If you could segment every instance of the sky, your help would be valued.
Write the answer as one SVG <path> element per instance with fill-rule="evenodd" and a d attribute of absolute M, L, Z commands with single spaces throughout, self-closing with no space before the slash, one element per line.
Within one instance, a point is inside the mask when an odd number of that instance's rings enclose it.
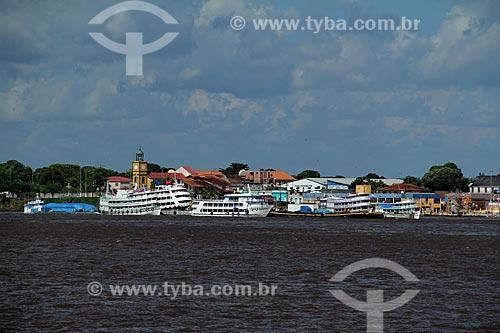
<path fill-rule="evenodd" d="M 191 166 L 197 169 L 217 169 L 226 167 L 232 162 L 248 163 L 252 169 L 281 169 L 293 174 L 305 169 L 319 170 L 322 175 L 356 177 L 372 172 L 388 177 L 421 176 L 433 165 L 454 161 L 469 178 L 481 172 L 500 171 L 500 1 L 298 1 L 252 1 L 230 0 L 186 1 L 147 1 L 168 12 L 179 24 L 166 24 L 153 14 L 137 11 L 119 12 L 97 27 L 87 24 L 99 12 L 121 1 L 82 0 L 18 1 L 0 0 L 0 162 L 15 159 L 33 167 L 62 163 L 102 166 L 121 171 L 128 170 L 138 148 L 142 147 L 147 161 L 168 167 Z M 307 17 L 349 20 L 408 17 L 421 20 L 419 31 L 256 31 L 252 25 L 252 18 L 303 19 Z M 143 76 L 126 76 L 125 56 L 106 49 L 88 35 L 94 30 L 119 43 L 124 43 L 126 32 L 142 32 L 145 44 L 156 40 L 166 32 L 179 32 L 178 36 L 161 50 L 143 56 Z M 237 14 L 247 19 L 247 26 L 238 32 L 230 27 L 230 19 Z"/>

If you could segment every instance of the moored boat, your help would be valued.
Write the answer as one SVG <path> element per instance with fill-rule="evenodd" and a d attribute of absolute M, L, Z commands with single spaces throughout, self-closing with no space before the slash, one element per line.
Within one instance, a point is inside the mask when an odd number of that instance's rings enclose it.
<path fill-rule="evenodd" d="M 38 193 L 35 199 L 36 200 L 30 201 L 24 206 L 24 213 L 29 214 L 34 213 L 38 213 L 43 212 L 43 208 L 44 202 L 42 199 L 41 200 Z"/>
<path fill-rule="evenodd" d="M 191 204 L 191 198 L 185 187 L 178 185 L 160 185 L 153 189 L 142 188 L 132 191 L 118 190 L 116 195 L 107 194 L 101 197 L 99 210 L 102 214 L 117 215 L 154 215 L 167 214 L 171 210 L 187 210 Z"/>
<path fill-rule="evenodd" d="M 191 213 L 192 216 L 208 216 L 231 217 L 266 217 L 274 206 L 266 200 L 264 195 L 251 193 L 250 191 L 247 193 L 237 193 L 225 195 L 223 199 L 205 200 L 195 200 L 193 203 Z"/>
<path fill-rule="evenodd" d="M 380 203 L 376 210 L 383 211 L 384 218 L 403 219 L 410 219 L 419 220 L 421 215 L 420 211 L 416 205 L 410 200 L 399 201 L 401 202 L 389 203 Z"/>

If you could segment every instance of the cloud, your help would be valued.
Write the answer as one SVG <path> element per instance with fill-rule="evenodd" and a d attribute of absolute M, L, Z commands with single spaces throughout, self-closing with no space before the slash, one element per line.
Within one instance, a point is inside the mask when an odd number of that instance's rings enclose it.
<path fill-rule="evenodd" d="M 372 7 L 364 7 L 362 2 L 339 1 L 328 5 L 321 3 L 279 3 L 213 0 L 201 2 L 152 1 L 179 20 L 179 26 L 166 26 L 148 14 L 124 13 L 110 19 L 101 29 L 109 37 L 123 43 L 125 31 L 142 30 L 146 39 L 154 39 L 166 31 L 179 31 L 179 37 L 164 49 L 144 57 L 144 77 L 125 77 L 125 57 L 103 48 L 88 36 L 90 18 L 114 2 L 85 1 L 21 2 L 2 3 L 0 15 L 0 38 L 4 47 L 0 51 L 0 108 L 1 154 L 39 166 L 57 160 L 68 160 L 84 164 L 105 164 L 118 169 L 128 168 L 129 153 L 141 144 L 154 161 L 187 164 L 202 168 L 219 167 L 238 158 L 257 167 L 283 168 L 293 172 L 312 167 L 322 168 L 323 173 L 354 175 L 351 166 L 368 169 L 377 164 L 388 173 L 404 168 L 416 174 L 425 170 L 432 161 L 462 155 L 466 169 L 476 173 L 479 163 L 487 163 L 495 142 L 500 142 L 500 63 L 496 60 L 500 50 L 500 14 L 498 2 L 461 2 L 448 9 L 432 34 L 417 32 L 326 32 L 321 33 L 254 31 L 249 28 L 237 32 L 229 28 L 229 17 L 240 14 L 246 18 L 281 17 L 303 18 L 335 7 L 335 13 L 345 13 L 346 17 L 377 17 Z M 52 149 L 40 148 L 40 142 L 58 142 Z M 405 165 L 396 166 L 393 156 L 403 156 Z"/>

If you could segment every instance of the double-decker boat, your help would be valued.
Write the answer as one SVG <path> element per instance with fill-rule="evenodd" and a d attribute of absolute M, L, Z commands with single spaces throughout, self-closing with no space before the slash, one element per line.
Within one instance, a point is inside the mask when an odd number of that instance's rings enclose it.
<path fill-rule="evenodd" d="M 384 218 L 405 219 L 412 219 L 417 220 L 421 217 L 420 211 L 416 205 L 410 200 L 403 200 L 403 201 L 392 203 L 380 203 L 376 210 L 381 210 L 384 214 Z"/>
<path fill-rule="evenodd" d="M 99 209 L 101 214 L 120 215 L 154 215 L 167 214 L 171 210 L 186 210 L 191 205 L 191 198 L 189 193 L 183 186 L 177 185 L 159 185 L 154 189 L 141 188 L 133 191 L 118 190 L 115 196 L 108 193 L 100 198 L 100 205 Z"/>
<path fill-rule="evenodd" d="M 334 214 L 351 213 L 367 213 L 371 211 L 370 196 L 369 194 L 358 193 L 360 194 L 349 194 L 348 196 L 344 197 L 331 196 L 326 199 L 326 203 L 325 208 L 330 212 Z"/>
<path fill-rule="evenodd" d="M 254 194 L 249 191 L 248 193 L 237 193 L 224 195 L 224 199 L 206 200 L 194 200 L 193 203 L 191 213 L 192 216 L 208 216 L 231 217 L 266 217 L 274 206 L 273 204 L 266 200 L 265 196 L 261 194 Z"/>

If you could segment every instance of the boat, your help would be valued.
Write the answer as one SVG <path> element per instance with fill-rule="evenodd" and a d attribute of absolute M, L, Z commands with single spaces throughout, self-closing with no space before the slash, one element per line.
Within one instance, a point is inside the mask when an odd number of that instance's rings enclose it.
<path fill-rule="evenodd" d="M 171 185 L 157 185 L 154 189 L 140 188 L 132 191 L 118 190 L 116 195 L 110 194 L 108 189 L 105 195 L 101 197 L 99 210 L 101 214 L 118 215 L 152 215 L 169 214 L 169 211 L 182 211 L 187 210 L 190 206 L 192 201 L 189 193 L 184 186 L 173 184 Z"/>
<path fill-rule="evenodd" d="M 270 213 L 271 216 L 324 217 L 345 217 L 362 218 L 366 217 L 373 218 L 378 218 L 383 217 L 383 212 L 372 209 L 370 201 L 370 196 L 367 194 L 360 193 L 356 194 L 348 194 L 347 196 L 343 197 L 331 195 L 326 198 L 320 199 L 319 208 L 317 204 L 312 204 L 317 207 L 315 208 L 308 204 L 297 204 L 294 206 L 299 206 L 301 210 L 294 211 L 290 204 L 288 205 L 287 210 L 277 210 Z"/>
<path fill-rule="evenodd" d="M 301 212 L 279 211 L 271 211 L 269 214 L 270 216 L 279 217 L 331 217 L 336 218 L 334 217 L 353 218 L 383 218 L 383 212 L 372 211 L 370 212 L 356 212 L 348 213 L 350 212 L 342 213 L 332 213 L 327 210 L 322 209 L 320 210 L 316 210 L 309 212 Z"/>
<path fill-rule="evenodd" d="M 421 213 L 417 206 L 410 200 L 403 200 L 403 201 L 392 203 L 380 203 L 376 210 L 383 211 L 384 218 L 405 219 L 409 219 L 420 220 Z"/>
<path fill-rule="evenodd" d="M 191 216 L 239 217 L 266 217 L 274 206 L 274 205 L 267 201 L 265 196 L 261 194 L 255 194 L 250 191 L 246 193 L 236 193 L 224 195 L 223 199 L 194 200 L 193 203 L 191 212 Z"/>
<path fill-rule="evenodd" d="M 369 194 L 359 193 L 357 194 L 350 194 L 346 197 L 330 196 L 326 199 L 326 204 L 323 205 L 330 213 L 335 214 L 362 213 L 368 213 L 372 211 L 371 204 L 371 200 Z"/>
<path fill-rule="evenodd" d="M 38 193 L 35 199 L 36 200 L 30 201 L 24 206 L 24 213 L 29 214 L 34 213 L 38 213 L 43 212 L 43 208 L 44 202 L 42 199 L 41 200 Z"/>
<path fill-rule="evenodd" d="M 50 213 L 54 212 L 71 213 L 91 213 L 96 212 L 97 208 L 92 205 L 84 203 L 49 203 L 45 204 L 43 200 L 41 200 L 38 193 L 36 199 L 27 203 L 24 207 L 24 213 L 28 214 L 35 213 Z"/>

